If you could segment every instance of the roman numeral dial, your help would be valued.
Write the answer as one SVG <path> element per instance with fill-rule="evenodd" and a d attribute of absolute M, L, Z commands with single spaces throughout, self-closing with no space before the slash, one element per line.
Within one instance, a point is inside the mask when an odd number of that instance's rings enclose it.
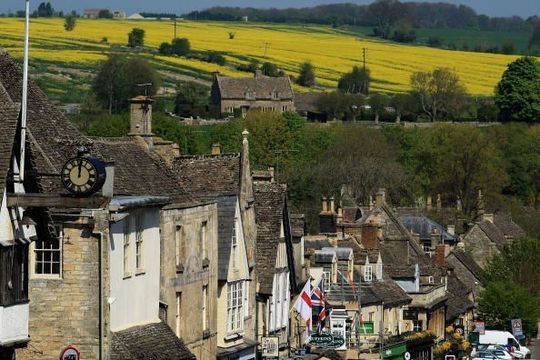
<path fill-rule="evenodd" d="M 83 196 L 89 195 L 98 191 L 103 185 L 106 176 L 104 163 L 100 160 L 96 158 L 83 156 L 74 158 L 67 161 L 62 169 L 61 176 L 64 187 L 73 194 Z"/>

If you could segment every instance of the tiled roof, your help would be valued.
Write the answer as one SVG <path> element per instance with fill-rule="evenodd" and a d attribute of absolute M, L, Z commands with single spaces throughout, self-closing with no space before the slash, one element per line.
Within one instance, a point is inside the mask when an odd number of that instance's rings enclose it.
<path fill-rule="evenodd" d="M 135 137 L 125 137 L 123 138 L 93 138 L 94 149 L 98 151 L 105 160 L 114 161 L 115 170 L 114 189 L 115 195 L 162 195 L 169 196 L 172 202 L 184 203 L 194 201 L 193 197 L 185 191 L 175 179 L 173 174 L 159 156 L 153 156 L 148 150 L 142 139 Z"/>
<path fill-rule="evenodd" d="M 525 231 L 517 224 L 513 221 L 509 215 L 502 213 L 494 213 L 494 223 L 503 233 L 507 238 L 514 238 L 514 239 L 522 237 L 526 235 Z"/>
<path fill-rule="evenodd" d="M 373 284 L 373 290 L 378 297 L 384 302 L 385 306 L 390 305 L 394 305 L 410 303 L 411 299 L 403 289 L 394 281 L 390 279 L 386 279 L 383 281 L 375 281 Z"/>
<path fill-rule="evenodd" d="M 453 275 L 448 276 L 447 283 L 447 294 L 448 298 L 447 303 L 447 309 L 446 318 L 447 322 L 453 321 L 468 310 L 474 307 L 474 305 L 468 298 L 469 292 L 464 284 L 457 278 L 456 274 L 451 274 Z"/>
<path fill-rule="evenodd" d="M 483 270 L 480 266 L 473 258 L 469 253 L 464 250 L 457 249 L 452 251 L 449 256 L 453 254 L 478 280 L 482 279 Z"/>
<path fill-rule="evenodd" d="M 218 212 L 218 280 L 227 280 L 228 274 L 230 256 L 232 243 L 231 245 L 234 223 L 237 200 L 237 196 L 225 196 L 217 198 Z"/>
<path fill-rule="evenodd" d="M 506 239 L 503 232 L 494 224 L 487 220 L 481 220 L 478 224 L 481 230 L 485 233 L 488 238 L 496 244 L 499 249 L 502 249 L 506 243 Z"/>
<path fill-rule="evenodd" d="M 257 268 L 260 284 L 260 292 L 266 294 L 272 294 L 272 285 L 276 262 L 278 246 L 281 240 L 280 237 L 281 223 L 285 206 L 286 186 L 273 182 L 254 182 L 254 188 L 255 210 L 257 222 L 257 237 L 256 248 Z"/>
<path fill-rule="evenodd" d="M 195 355 L 192 354 L 184 344 L 165 323 L 160 322 L 145 325 L 132 327 L 112 334 L 111 354 L 110 360 L 173 360 L 196 359 Z"/>
<path fill-rule="evenodd" d="M 321 97 L 325 93 L 319 92 L 311 92 L 309 93 L 295 93 L 294 102 L 295 100 L 295 107 L 297 111 L 302 112 L 319 112 L 318 106 L 318 102 Z"/>
<path fill-rule="evenodd" d="M 276 91 L 279 99 L 283 100 L 285 99 L 290 100 L 294 99 L 294 95 L 291 83 L 289 77 L 268 77 L 264 76 L 248 78 L 241 78 L 225 77 L 218 74 L 216 78 L 222 100 L 233 99 L 246 99 L 246 92 L 254 92 L 255 98 L 257 100 L 273 100 L 272 92 Z"/>
<path fill-rule="evenodd" d="M 174 160 L 172 168 L 177 178 L 184 188 L 190 193 L 197 196 L 211 198 L 227 195 L 238 195 L 240 190 L 240 180 L 241 158 L 240 154 L 224 154 L 222 155 L 182 156 Z"/>
<path fill-rule="evenodd" d="M 338 260 L 349 260 L 350 255 L 353 251 L 353 249 L 348 247 L 325 247 L 320 250 L 324 251 L 333 252 L 336 254 Z"/>
<path fill-rule="evenodd" d="M 314 254 L 314 263 L 319 264 L 321 264 L 332 263 L 336 257 L 336 255 L 334 251 L 322 250 L 316 250 Z"/>
<path fill-rule="evenodd" d="M 82 136 L 73 124 L 68 121 L 64 116 L 49 100 L 37 85 L 30 78 L 28 89 L 28 115 L 27 119 L 28 125 L 27 140 L 30 144 L 30 155 L 32 159 L 31 163 L 41 175 L 39 179 L 41 188 L 45 191 L 57 190 L 61 185 L 57 175 L 49 176 L 45 174 L 59 174 L 61 168 L 66 161 L 75 155 L 78 146 L 89 143 L 88 139 Z M 0 49 L 0 82 L 13 102 L 21 103 L 22 94 L 22 72 L 20 68 L 6 52 Z"/>
<path fill-rule="evenodd" d="M 10 164 L 14 147 L 15 138 L 20 110 L 20 104 L 12 104 L 7 101 L 7 99 L 2 99 L 2 94 L 0 93 L 0 126 L 2 129 L 2 134 L 0 137 L 0 197 L 2 196 L 6 185 L 7 176 L 10 168 Z M 0 92 L 2 88 L 0 83 Z"/>

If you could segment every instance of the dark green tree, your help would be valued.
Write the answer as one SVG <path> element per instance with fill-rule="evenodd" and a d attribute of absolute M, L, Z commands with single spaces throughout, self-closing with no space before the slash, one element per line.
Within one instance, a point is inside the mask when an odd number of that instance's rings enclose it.
<path fill-rule="evenodd" d="M 140 28 L 133 28 L 131 32 L 128 35 L 128 46 L 131 47 L 140 47 L 144 46 L 144 44 L 145 30 L 144 30 Z"/>
<path fill-rule="evenodd" d="M 532 57 L 522 57 L 509 64 L 507 69 L 504 73 L 502 78 L 496 88 L 495 102 L 499 108 L 501 121 L 515 121 L 540 122 L 540 64 Z"/>
<path fill-rule="evenodd" d="M 175 100 L 175 113 L 183 117 L 198 117 L 196 116 L 204 117 L 208 115 L 209 99 L 209 89 L 205 86 L 192 82 L 186 82 L 178 84 L 177 88 L 177 94 Z"/>
<path fill-rule="evenodd" d="M 529 39 L 528 46 L 529 51 L 533 46 L 538 45 L 540 46 L 540 20 L 536 20 L 534 23 L 532 32 Z"/>
<path fill-rule="evenodd" d="M 338 89 L 346 93 L 358 94 L 362 94 L 367 95 L 369 92 L 370 78 L 370 74 L 369 69 L 362 69 L 358 66 L 354 66 L 351 72 L 345 74 L 339 79 L 338 84 Z"/>
<path fill-rule="evenodd" d="M 145 95 L 152 96 L 156 94 L 161 85 L 161 78 L 153 66 L 143 58 L 134 57 L 128 59 L 123 70 L 125 71 L 124 77 L 126 80 L 126 91 L 128 98 L 134 97 L 140 95 Z M 139 86 L 137 84 L 150 84 L 153 84 L 147 88 Z"/>
<path fill-rule="evenodd" d="M 379 122 L 380 116 L 385 110 L 389 103 L 389 100 L 387 96 L 383 94 L 377 93 L 378 94 L 374 94 L 369 97 L 368 102 L 371 108 L 371 110 L 374 116 L 374 120 L 377 124 Z"/>
<path fill-rule="evenodd" d="M 185 56 L 189 54 L 191 50 L 191 45 L 188 39 L 186 38 L 176 38 L 172 40 L 171 47 L 172 53 L 179 56 Z"/>
<path fill-rule="evenodd" d="M 211 51 L 207 53 L 207 58 L 206 58 L 208 62 L 217 64 L 221 66 L 224 66 L 226 63 L 226 58 L 220 53 L 215 51 Z"/>
<path fill-rule="evenodd" d="M 412 95 L 408 93 L 397 93 L 391 97 L 389 104 L 394 109 L 396 117 L 396 121 L 397 123 L 401 122 L 402 116 L 408 113 L 416 113 L 419 109 L 416 101 Z"/>
<path fill-rule="evenodd" d="M 97 17 L 100 19 L 111 19 L 113 18 L 113 14 L 110 10 L 106 9 L 103 9 L 99 11 Z"/>
<path fill-rule="evenodd" d="M 172 47 L 170 43 L 164 42 L 160 45 L 158 52 L 159 51 L 160 54 L 165 55 L 171 55 L 172 53 Z"/>
<path fill-rule="evenodd" d="M 35 16 L 40 17 L 50 17 L 54 16 L 54 9 L 51 4 L 50 2 L 43 2 L 39 4 L 38 8 L 34 14 Z"/>
<path fill-rule="evenodd" d="M 72 15 L 69 15 L 65 17 L 64 23 L 64 27 L 66 31 L 73 31 L 76 25 L 76 17 Z"/>
<path fill-rule="evenodd" d="M 101 104 L 103 108 L 107 109 L 109 113 L 116 112 L 122 109 L 126 99 L 127 99 L 126 88 L 125 69 L 124 71 L 125 61 L 124 57 L 117 54 L 110 54 L 107 59 L 101 63 L 97 74 L 93 82 L 92 89 L 97 101 Z"/>
<path fill-rule="evenodd" d="M 275 77 L 279 76 L 279 70 L 277 66 L 277 65 L 274 64 L 269 62 L 262 63 L 261 70 L 264 76 Z"/>
<path fill-rule="evenodd" d="M 315 69 L 311 62 L 307 61 L 301 64 L 298 77 L 296 81 L 299 85 L 307 87 L 311 87 L 315 86 L 316 82 L 315 77 Z"/>

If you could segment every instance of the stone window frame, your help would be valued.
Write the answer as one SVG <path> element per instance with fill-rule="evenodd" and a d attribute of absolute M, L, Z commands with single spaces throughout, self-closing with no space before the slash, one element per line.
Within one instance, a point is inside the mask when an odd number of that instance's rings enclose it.
<path fill-rule="evenodd" d="M 238 268 L 238 236 L 237 227 L 238 219 L 236 216 L 234 219 L 231 238 L 231 248 L 232 266 L 233 270 L 237 270 Z"/>
<path fill-rule="evenodd" d="M 175 224 L 175 255 L 176 273 L 180 273 L 184 271 L 184 265 L 186 258 L 186 246 L 184 232 L 184 226 L 180 223 Z"/>
<path fill-rule="evenodd" d="M 365 264 L 363 273 L 364 277 L 364 281 L 368 282 L 372 282 L 373 280 L 373 266 L 371 265 L 366 265 Z"/>
<path fill-rule="evenodd" d="M 202 290 L 202 317 L 201 315 L 202 321 L 202 328 L 203 332 L 209 330 L 209 326 L 208 305 L 208 285 L 203 285 Z"/>
<path fill-rule="evenodd" d="M 200 233 L 201 248 L 201 252 L 203 260 L 205 259 L 209 259 L 208 244 L 208 222 L 209 221 L 205 220 L 201 222 Z"/>
<path fill-rule="evenodd" d="M 137 213 L 135 217 L 135 266 L 136 274 L 140 274 L 144 273 L 144 221 L 143 214 Z"/>
<path fill-rule="evenodd" d="M 37 249 L 36 246 L 39 240 L 31 242 L 29 246 L 30 260 L 29 274 L 31 278 L 36 279 L 63 280 L 63 251 L 64 229 L 63 224 L 55 224 L 54 226 L 58 235 L 58 248 L 43 248 Z M 58 261 L 54 261 L 51 257 L 51 261 L 47 262 L 51 267 L 51 272 L 47 273 L 37 272 L 36 269 L 38 262 L 37 257 L 37 252 L 42 252 L 44 257 L 47 252 L 52 256 L 54 252 L 59 254 Z M 52 267 L 54 263 L 58 263 L 59 267 L 58 272 L 52 272 Z M 45 240 L 41 243 L 52 242 L 55 240 Z M 41 261 L 40 263 L 45 263 L 45 261 Z"/>

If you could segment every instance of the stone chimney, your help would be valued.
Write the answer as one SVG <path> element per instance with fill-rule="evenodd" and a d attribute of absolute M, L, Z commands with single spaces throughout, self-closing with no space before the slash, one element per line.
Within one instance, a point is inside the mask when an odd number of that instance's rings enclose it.
<path fill-rule="evenodd" d="M 371 194 L 369 197 L 369 205 L 368 203 L 369 210 L 373 210 L 374 204 L 373 198 Z"/>
<path fill-rule="evenodd" d="M 327 199 L 324 195 L 322 198 L 322 207 L 321 214 L 324 213 L 328 213 Z"/>
<path fill-rule="evenodd" d="M 255 72 L 255 77 L 256 79 L 264 77 L 263 76 L 263 74 L 261 70 L 259 69 L 258 68 Z"/>
<path fill-rule="evenodd" d="M 212 149 L 211 154 L 214 155 L 220 155 L 221 153 L 221 148 L 219 143 L 215 143 L 212 145 Z"/>
<path fill-rule="evenodd" d="M 145 96 L 138 96 L 129 100 L 130 104 L 130 131 L 129 135 L 136 136 L 140 136 L 147 137 L 152 136 L 152 103 L 155 101 L 149 97 Z"/>
<path fill-rule="evenodd" d="M 481 190 L 478 190 L 477 210 L 477 215 L 478 217 L 482 217 L 485 212 L 484 204 L 483 195 Z"/>
<path fill-rule="evenodd" d="M 384 188 L 380 188 L 376 194 L 376 207 L 382 207 L 386 202 L 386 191 Z"/>
<path fill-rule="evenodd" d="M 462 203 L 460 198 L 459 197 L 456 201 L 456 211 L 458 212 L 462 212 Z"/>
<path fill-rule="evenodd" d="M 442 210 L 442 205 L 441 194 L 437 194 L 437 198 L 436 203 L 438 213 L 439 212 Z"/>
<path fill-rule="evenodd" d="M 431 234 L 431 247 L 432 251 L 436 249 L 436 248 L 441 242 L 441 235 L 437 229 L 433 229 L 432 233 Z"/>
<path fill-rule="evenodd" d="M 342 224 L 343 222 L 343 210 L 340 206 L 337 210 L 337 222 L 338 224 Z"/>
<path fill-rule="evenodd" d="M 455 236 L 455 225 L 447 225 L 447 231 L 450 235 Z"/>
<path fill-rule="evenodd" d="M 268 168 L 268 172 L 270 175 L 270 182 L 274 182 L 275 180 L 275 169 L 273 165 L 269 165 Z"/>
<path fill-rule="evenodd" d="M 441 266 L 446 264 L 446 246 L 444 245 L 437 245 L 435 249 L 435 259 L 434 261 L 436 265 L 441 265 Z"/>
<path fill-rule="evenodd" d="M 429 194 L 429 196 L 427 196 L 426 207 L 428 211 L 431 211 L 432 209 L 432 198 Z"/>
<path fill-rule="evenodd" d="M 319 232 L 322 234 L 336 234 L 337 229 L 336 226 L 336 215 L 334 211 L 330 208 L 331 202 L 326 197 L 322 197 L 322 210 L 319 216 Z"/>
<path fill-rule="evenodd" d="M 329 199 L 329 204 L 328 211 L 331 213 L 335 213 L 335 200 L 334 196 L 331 196 Z"/>

